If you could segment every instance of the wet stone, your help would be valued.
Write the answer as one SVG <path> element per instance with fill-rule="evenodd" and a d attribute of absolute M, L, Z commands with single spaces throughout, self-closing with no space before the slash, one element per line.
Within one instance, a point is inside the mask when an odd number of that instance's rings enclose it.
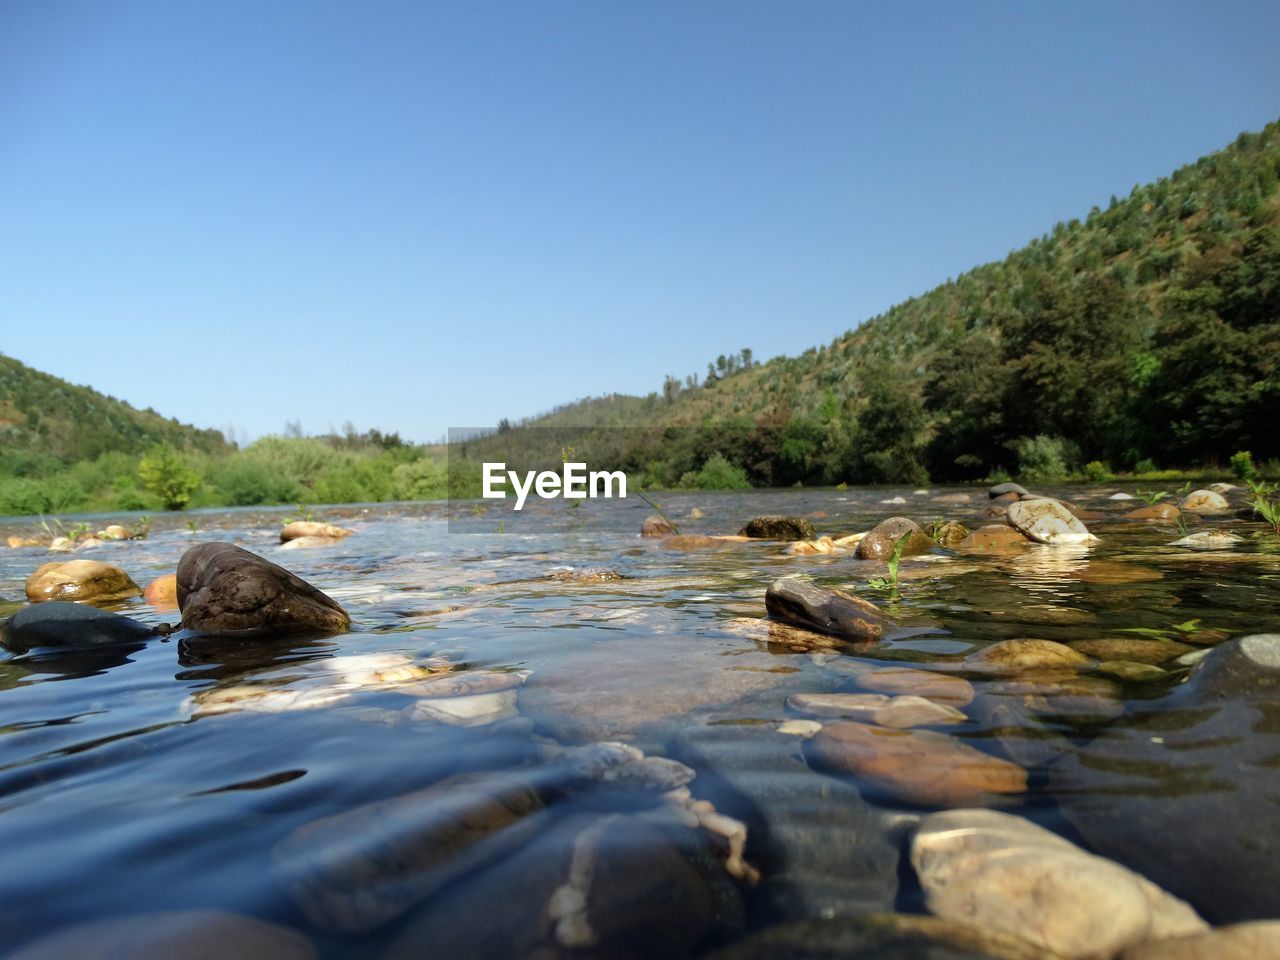
<path fill-rule="evenodd" d="M 1054 499 L 1022 499 L 1008 507 L 1007 516 L 1013 526 L 1030 539 L 1040 543 L 1055 545 L 1088 543 L 1095 540 L 1081 521 L 1062 504 Z"/>
<path fill-rule="evenodd" d="M 1058 642 L 1039 639 L 1012 639 L 998 642 L 983 648 L 966 659 L 965 666 L 970 669 L 1004 675 L 1014 675 L 1031 671 L 1049 669 L 1074 669 L 1082 667 L 1088 663 L 1088 658 L 1082 653 Z"/>
<path fill-rule="evenodd" d="M 797 556 L 824 555 L 843 552 L 845 548 L 836 544 L 832 537 L 825 536 L 814 540 L 795 541 L 789 544 L 785 551 L 788 555 Z"/>
<path fill-rule="evenodd" d="M 1150 664 L 1161 664 L 1191 652 L 1196 648 L 1179 642 L 1134 637 L 1136 638 L 1101 638 L 1072 641 L 1069 645 L 1077 651 L 1102 661 L 1112 661 L 1119 660 Z"/>
<path fill-rule="evenodd" d="M 1112 680 L 1099 676 L 1084 676 L 1067 671 L 1044 670 L 1020 674 L 1014 679 L 998 681 L 989 685 L 988 690 L 994 696 L 1019 697 L 1024 705 L 1037 713 L 1094 723 L 1115 718 L 1122 714 L 1124 707 L 1119 686 Z"/>
<path fill-rule="evenodd" d="M 1052 960 L 1041 949 L 994 931 L 928 916 L 884 913 L 869 913 L 858 916 L 784 923 L 758 932 L 711 955 L 708 960 L 858 960 Z"/>
<path fill-rule="evenodd" d="M 923 730 L 895 730 L 839 719 L 829 723 L 809 742 L 815 762 L 823 769 L 852 775 L 899 799 L 920 806 L 957 806 L 994 804 L 1027 790 L 1026 773 L 1020 766 L 982 752 L 949 735 Z"/>
<path fill-rule="evenodd" d="M 965 714 L 953 706 L 934 702 L 919 696 L 907 695 L 894 697 L 882 694 L 859 694 L 837 693 L 833 694 L 795 694 L 788 698 L 787 706 L 795 711 L 813 716 L 841 717 L 893 728 L 905 728 L 965 722 Z"/>
<path fill-rule="evenodd" d="M 335 601 L 302 579 L 268 560 L 228 543 L 208 543 L 188 549 L 183 555 L 177 569 L 177 592 L 185 628 L 211 635 L 243 637 L 302 633 L 325 635 L 345 632 L 350 626 L 350 618 Z"/>
<path fill-rule="evenodd" d="M 947 547 L 953 547 L 961 543 L 971 535 L 969 529 L 957 521 L 948 521 L 938 526 L 934 532 L 934 539 L 940 545 Z"/>
<path fill-rule="evenodd" d="M 1160 521 L 1175 522 L 1180 514 L 1178 507 L 1169 503 L 1157 503 L 1141 507 L 1124 514 L 1125 519 L 1148 521 Z"/>
<path fill-rule="evenodd" d="M 887 620 L 875 605 L 846 593 L 794 578 L 784 578 L 771 584 L 766 592 L 765 605 L 770 616 L 780 621 L 830 635 L 857 641 L 879 641 L 883 636 Z"/>
<path fill-rule="evenodd" d="M 760 516 L 752 519 L 739 531 L 739 535 L 752 538 L 769 539 L 789 541 L 802 540 L 812 540 L 816 538 L 816 532 L 811 522 L 803 517 L 771 516 Z"/>
<path fill-rule="evenodd" d="M 1199 934 L 1150 942 L 1126 949 L 1120 960 L 1280 960 L 1280 921 L 1259 921 L 1225 926 Z"/>
<path fill-rule="evenodd" d="M 1027 489 L 1019 484 L 1012 482 L 1006 482 L 993 485 L 988 490 L 988 496 L 993 499 L 1010 494 L 1020 497 L 1028 494 Z"/>
<path fill-rule="evenodd" d="M 454 726 L 472 727 L 489 725 L 517 716 L 517 692 L 513 689 L 487 693 L 436 699 L 424 698 L 405 710 L 407 717 L 413 721 L 435 721 Z"/>
<path fill-rule="evenodd" d="M 911 862 L 925 892 L 927 908 L 936 915 L 1014 936 L 1044 950 L 1069 958 L 1109 957 L 1125 947 L 1150 940 L 1203 932 L 1208 926 L 1187 905 L 1121 865 L 1090 854 L 1024 818 L 989 810 L 955 810 L 924 817 L 911 840 Z"/>
<path fill-rule="evenodd" d="M 1121 561 L 1091 560 L 1075 576 L 1082 582 L 1101 585 L 1120 585 L 1145 582 L 1153 582 L 1163 579 L 1163 575 L 1159 570 Z"/>
<path fill-rule="evenodd" d="M 1225 496 L 1215 491 L 1204 489 L 1189 492 L 1180 502 L 1181 510 L 1202 516 L 1211 516 L 1226 515 L 1231 512 L 1231 506 Z"/>
<path fill-rule="evenodd" d="M 320 955 L 307 940 L 297 933 L 278 925 L 246 916 L 215 910 L 181 910 L 177 911 L 139 914 L 78 924 L 8 954 L 9 960 L 117 960 L 213 960 L 224 957 L 267 958 L 274 960 L 313 960 Z"/>
<path fill-rule="evenodd" d="M 157 610 L 167 611 L 178 610 L 176 574 L 167 574 L 152 581 L 145 589 L 143 595 L 147 603 Z"/>
<path fill-rule="evenodd" d="M 663 536 L 659 543 L 661 547 L 668 550 L 689 551 L 709 549 L 716 550 L 735 548 L 742 544 L 751 542 L 751 538 L 739 536 L 721 535 L 715 536 L 688 534 Z"/>
<path fill-rule="evenodd" d="M 135 582 L 120 568 L 110 564 L 89 560 L 73 560 L 47 563 L 41 566 L 32 573 L 26 584 L 26 598 L 33 603 L 57 600 L 102 603 L 137 597 L 142 593 Z"/>
<path fill-rule="evenodd" d="M 1004 552 L 1028 547 L 1032 542 L 1020 532 L 1007 524 L 987 524 L 976 529 L 956 545 L 957 549 L 968 552 Z"/>
<path fill-rule="evenodd" d="M 751 897 L 753 922 L 760 923 L 808 917 L 838 917 L 891 908 L 898 889 L 900 822 L 914 823 L 914 819 L 867 804 L 853 784 L 812 772 L 804 757 L 806 741 L 802 736 L 764 736 L 752 728 L 720 726 L 684 730 L 672 743 L 672 756 L 698 769 L 697 794 L 711 800 L 718 810 L 745 823 L 748 831 L 747 858 L 761 870 L 762 879 Z"/>
<path fill-rule="evenodd" d="M 314 536 L 304 536 L 293 538 L 281 544 L 280 550 L 295 550 L 317 548 L 330 546 L 338 542 L 337 538 Z"/>
<path fill-rule="evenodd" d="M 890 667 L 860 672 L 858 676 L 858 685 L 867 690 L 898 695 L 917 695 L 936 702 L 958 706 L 964 706 L 974 700 L 975 692 L 971 683 L 964 678 L 936 672 L 905 667 Z"/>
<path fill-rule="evenodd" d="M 911 519 L 903 517 L 892 517 L 877 525 L 860 540 L 856 553 L 857 559 L 872 560 L 889 560 L 903 537 L 907 538 L 902 550 L 901 556 L 913 556 L 927 553 L 934 547 L 934 542 L 924 530 Z"/>
<path fill-rule="evenodd" d="M 1173 542 L 1169 545 L 1186 549 L 1202 551 L 1229 550 L 1244 542 L 1244 538 L 1228 531 L 1218 530 L 1211 530 L 1191 534 Z"/>
<path fill-rule="evenodd" d="M 157 635 L 157 629 L 124 616 L 77 603 L 62 601 L 51 601 L 27 606 L 0 625 L 0 643 L 17 653 L 42 648 L 81 649 L 140 644 Z"/>
<path fill-rule="evenodd" d="M 295 521 L 285 525 L 280 534 L 280 541 L 284 543 L 301 538 L 315 538 L 331 540 L 341 539 L 351 535 L 354 531 L 329 523 L 310 521 Z"/>
<path fill-rule="evenodd" d="M 1280 819 L 1280 736 L 1275 723 L 1275 701 L 1280 692 L 1280 635 L 1256 635 L 1223 643 L 1204 656 L 1187 682 L 1158 701 L 1145 701 L 1142 714 L 1109 730 L 1049 768 L 1049 787 L 1067 819 L 1097 853 L 1121 861 L 1195 906 L 1209 921 L 1221 923 L 1274 918 L 1280 878 L 1280 837 L 1269 825 Z"/>
<path fill-rule="evenodd" d="M 1167 675 L 1166 671 L 1154 665 L 1131 661 L 1115 660 L 1098 663 L 1094 669 L 1097 673 L 1113 677 L 1126 682 L 1139 683 L 1146 683 L 1164 679 Z"/>
<path fill-rule="evenodd" d="M 385 954 L 386 960 L 416 960 L 425 956 L 481 958 L 537 957 L 545 959 L 579 957 L 681 957 L 710 935 L 725 935 L 742 921 L 741 894 L 721 876 L 716 876 L 714 858 L 705 850 L 705 840 L 689 827 L 652 823 L 639 816 L 572 814 L 552 822 L 504 861 L 460 878 L 405 922 Z M 477 913 L 477 904 L 487 905 L 482 918 Z"/>
<path fill-rule="evenodd" d="M 360 931 L 373 929 L 397 917 L 466 872 L 510 853 L 538 831 L 542 820 L 532 815 L 543 809 L 542 800 L 526 780 L 504 773 L 459 774 L 426 788 L 314 821 L 297 829 L 277 845 L 272 855 L 277 869 L 295 903 L 316 927 L 326 930 Z"/>
<path fill-rule="evenodd" d="M 642 522 L 641 533 L 642 538 L 654 538 L 665 537 L 676 533 L 675 529 L 662 517 L 654 515 L 645 518 Z"/>

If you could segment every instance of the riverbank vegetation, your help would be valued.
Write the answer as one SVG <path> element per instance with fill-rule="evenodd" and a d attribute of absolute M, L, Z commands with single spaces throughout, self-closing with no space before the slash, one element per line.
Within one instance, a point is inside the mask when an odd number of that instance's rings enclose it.
<path fill-rule="evenodd" d="M 446 448 L 417 446 L 376 430 L 311 437 L 265 437 L 239 450 L 215 430 L 198 430 L 0 357 L 0 514 L 429 499 L 479 495 L 480 460 L 501 461 L 527 469 L 555 467 L 569 447 L 595 468 L 625 470 L 641 488 L 739 489 L 743 487 L 1020 479 L 1034 483 L 1121 478 L 1167 482 L 1232 473 L 1242 481 L 1280 475 L 1280 435 L 1272 426 L 1280 405 L 1280 125 L 1273 123 L 1222 150 L 1053 229 L 1004 259 L 974 269 L 803 354 L 759 363 L 748 348 L 719 356 L 703 377 L 667 375 L 660 393 L 587 399 Z"/>

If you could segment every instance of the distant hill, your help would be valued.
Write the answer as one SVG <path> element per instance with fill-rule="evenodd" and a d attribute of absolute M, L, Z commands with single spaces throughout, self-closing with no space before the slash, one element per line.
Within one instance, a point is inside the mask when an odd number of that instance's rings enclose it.
<path fill-rule="evenodd" d="M 1050 473 L 1100 460 L 1113 469 L 1222 462 L 1238 449 L 1250 449 L 1259 460 L 1280 455 L 1280 313 L 1280 122 L 1241 136 L 1228 147 L 1052 229 L 999 262 L 987 263 L 799 355 L 755 364 L 749 350 L 716 359 L 704 375 L 669 376 L 662 390 L 644 397 L 610 396 L 583 400 L 505 428 L 490 440 L 469 443 L 469 456 L 536 443 L 519 431 L 546 427 L 658 482 L 674 483 L 718 452 L 745 469 L 755 484 L 886 482 L 982 477 L 1000 469 Z"/>
<path fill-rule="evenodd" d="M 219 430 L 200 429 L 164 417 L 153 410 L 142 410 L 85 386 L 77 386 L 0 354 L 0 448 L 6 461 L 15 458 L 39 460 L 53 459 L 67 463 L 94 459 L 107 452 L 138 454 L 163 441 L 182 451 L 222 454 L 231 449 Z"/>

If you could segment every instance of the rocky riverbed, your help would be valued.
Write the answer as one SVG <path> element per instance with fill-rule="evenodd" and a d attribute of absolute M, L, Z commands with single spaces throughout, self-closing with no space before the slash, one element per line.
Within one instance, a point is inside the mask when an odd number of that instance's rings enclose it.
<path fill-rule="evenodd" d="M 335 507 L 288 527 L 288 511 L 225 511 L 156 518 L 142 538 L 136 516 L 86 518 L 103 535 L 58 540 L 28 521 L 0 521 L 0 720 L 0 839 L 11 867 L 0 881 L 4 949 L 19 957 L 105 956 L 456 957 L 1215 957 L 1280 957 L 1280 870 L 1274 834 L 1280 798 L 1280 539 L 1245 508 L 1242 490 L 1218 489 L 1152 508 L 1121 485 L 1028 491 L 1011 487 L 678 494 L 659 497 L 665 519 L 640 500 L 530 503 L 520 515 L 478 505 Z"/>

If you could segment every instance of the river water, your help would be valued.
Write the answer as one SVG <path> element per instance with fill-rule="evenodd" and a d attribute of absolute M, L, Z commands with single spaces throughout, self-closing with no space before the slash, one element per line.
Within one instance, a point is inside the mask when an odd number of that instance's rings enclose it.
<path fill-rule="evenodd" d="M 1201 553 L 1167 546 L 1181 535 L 1172 525 L 1121 520 L 1139 502 L 1108 499 L 1123 486 L 1046 490 L 1106 516 L 1086 522 L 1100 540 L 1090 547 L 1035 547 L 994 555 L 946 551 L 903 561 L 899 598 L 867 586 L 885 567 L 850 555 L 792 557 L 775 541 L 675 551 L 637 534 L 651 508 L 640 500 L 532 503 L 520 514 L 495 507 L 406 504 L 319 508 L 318 515 L 356 531 L 328 547 L 282 551 L 277 539 L 284 511 L 252 509 L 156 517 L 147 539 L 102 545 L 73 555 L 119 564 L 141 585 L 172 571 L 190 544 L 225 539 L 280 563 L 334 597 L 352 614 L 352 633 L 332 638 L 227 643 L 178 632 L 135 649 L 92 658 L 0 655 L 0 947 L 15 948 L 87 922 L 177 910 L 214 910 L 266 920 L 294 931 L 321 957 L 550 955 L 549 940 L 573 950 L 570 927 L 548 928 L 548 905 L 591 840 L 598 849 L 586 956 L 699 956 L 787 919 L 923 909 L 901 843 L 923 808 L 884 783 L 816 763 L 804 737 L 778 728 L 805 716 L 788 706 L 791 695 L 860 690 L 865 672 L 897 663 L 968 677 L 978 695 L 945 734 L 1028 770 L 1026 791 L 1001 802 L 1082 844 L 1096 839 L 1061 807 L 1114 794 L 1114 785 L 1061 787 L 1054 770 L 1103 740 L 1123 746 L 1176 698 L 1194 651 L 1274 627 L 1280 607 L 1280 546 L 1268 527 L 1232 517 L 1199 522 L 1192 529 L 1231 529 L 1244 539 L 1230 549 Z M 734 533 L 755 514 L 809 515 L 820 533 L 851 534 L 894 514 L 979 525 L 985 490 L 935 488 L 928 493 L 883 489 L 664 494 L 659 503 L 686 533 Z M 834 645 L 763 622 L 766 586 L 796 574 L 877 602 L 897 623 L 880 645 Z M 674 783 L 611 783 L 575 768 L 573 748 L 618 741 L 693 769 L 688 794 L 747 826 L 746 871 L 725 882 L 726 832 L 686 829 L 665 793 Z M 1022 684 L 967 669 L 983 646 L 1018 637 L 1082 644 L 1109 638 L 1170 644 L 1157 666 L 1121 676 L 1097 655 L 1073 676 Z M 1197 789 L 1150 777 L 1141 829 L 1168 845 L 1186 825 L 1173 798 Z M 0 614 L 13 610 L 34 567 L 65 556 L 29 548 L 0 550 Z M 474 716 L 432 712 L 428 672 L 448 668 L 477 680 Z M 1213 780 L 1215 806 L 1227 818 L 1252 773 Z M 1235 919 L 1199 890 L 1214 878 L 1199 876 L 1177 890 L 1211 919 Z M 133 599 L 110 608 L 151 624 L 176 623 L 180 616 Z M 484 797 L 442 825 L 438 809 L 466 790 Z M 1247 731 L 1277 757 L 1276 728 Z M 33 532 L 31 521 L 0 521 L 0 534 Z M 522 799 L 487 800 L 513 781 Z M 1127 846 L 1100 851 L 1124 862 Z M 968 503 L 938 497 L 968 492 Z"/>

